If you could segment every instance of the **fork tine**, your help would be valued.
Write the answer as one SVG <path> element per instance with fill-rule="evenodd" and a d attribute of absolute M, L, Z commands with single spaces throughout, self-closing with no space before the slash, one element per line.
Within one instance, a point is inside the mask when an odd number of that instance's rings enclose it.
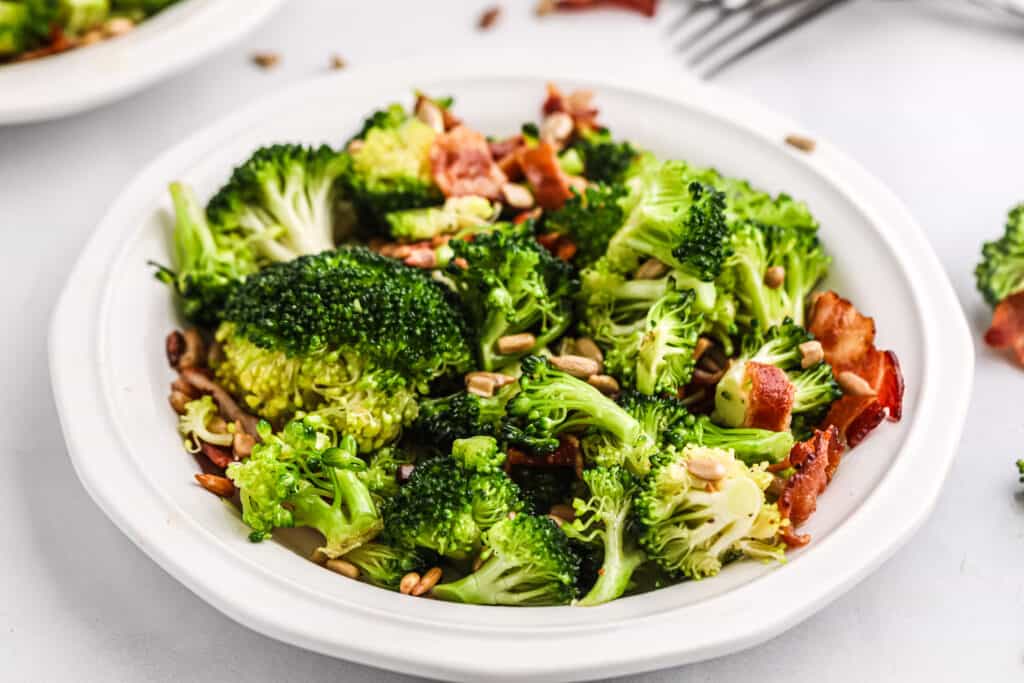
<path fill-rule="evenodd" d="M 768 17 L 805 0 L 781 0 L 778 2 L 760 7 L 746 17 L 745 21 L 719 37 L 715 41 L 692 54 L 687 61 L 688 66 L 695 67 L 726 45 L 732 42 L 759 24 Z"/>
<path fill-rule="evenodd" d="M 755 52 L 776 39 L 816 18 L 828 10 L 839 6 L 849 0 L 812 0 L 805 7 L 801 8 L 780 24 L 730 55 L 702 71 L 700 75 L 704 78 L 711 78 L 741 59 Z"/>
<path fill-rule="evenodd" d="M 706 10 L 714 6 L 714 3 L 707 0 L 690 0 L 688 7 L 677 16 L 668 26 L 665 30 L 666 35 L 670 36 L 674 34 L 684 27 L 692 18 L 702 13 Z"/>

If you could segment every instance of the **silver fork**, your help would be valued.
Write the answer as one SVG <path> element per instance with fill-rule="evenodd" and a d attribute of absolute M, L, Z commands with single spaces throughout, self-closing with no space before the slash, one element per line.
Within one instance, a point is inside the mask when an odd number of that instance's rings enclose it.
<path fill-rule="evenodd" d="M 688 0 L 687 5 L 671 23 L 668 29 L 670 35 L 678 36 L 675 48 L 700 77 L 709 78 L 768 44 L 848 0 Z"/>

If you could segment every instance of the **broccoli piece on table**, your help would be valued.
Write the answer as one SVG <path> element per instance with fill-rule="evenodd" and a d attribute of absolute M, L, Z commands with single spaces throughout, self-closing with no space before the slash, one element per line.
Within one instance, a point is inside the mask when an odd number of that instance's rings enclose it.
<path fill-rule="evenodd" d="M 452 240 L 449 244 L 454 256 L 464 259 L 466 267 L 453 262 L 445 270 L 463 301 L 469 318 L 477 332 L 479 361 L 484 370 L 493 370 L 507 365 L 530 353 L 544 348 L 563 334 L 572 322 L 572 295 L 575 289 L 574 275 L 570 266 L 552 255 L 535 241 L 530 223 L 519 226 L 501 225 L 492 231 L 475 235 L 472 241 Z M 499 342 L 503 337 L 524 333 L 534 334 L 534 344 L 529 348 L 513 351 L 502 351 Z"/>
<path fill-rule="evenodd" d="M 496 523 L 485 533 L 484 541 L 486 546 L 479 569 L 458 581 L 436 585 L 430 594 L 441 600 L 473 604 L 519 606 L 568 604 L 575 596 L 575 588 L 579 562 L 569 548 L 568 539 L 550 518 L 519 514 Z"/>
<path fill-rule="evenodd" d="M 982 260 L 975 269 L 977 287 L 989 304 L 993 307 L 1011 295 L 1024 290 L 1024 203 L 1015 207 L 1010 211 L 1003 236 L 998 240 L 984 243 L 982 250 Z"/>
<path fill-rule="evenodd" d="M 442 206 L 436 206 L 392 212 L 385 215 L 390 234 L 394 239 L 406 242 L 424 241 L 443 235 L 458 234 L 464 231 L 475 232 L 492 223 L 498 214 L 498 208 L 485 198 L 476 196 L 449 197 Z"/>
<path fill-rule="evenodd" d="M 431 564 L 430 554 L 416 549 L 408 549 L 377 542 L 366 543 L 347 553 L 343 558 L 356 566 L 360 571 L 360 578 L 376 586 L 392 590 L 398 590 L 402 578 L 409 572 L 421 572 Z"/>
<path fill-rule="evenodd" d="M 633 526 L 633 497 L 638 487 L 637 481 L 629 472 L 619 467 L 599 468 L 584 470 L 583 476 L 589 492 L 589 499 L 574 499 L 575 520 L 561 527 L 569 538 L 601 546 L 603 560 L 595 584 L 578 603 L 583 606 L 592 606 L 609 602 L 621 596 L 629 587 L 633 572 L 647 560 L 644 551 L 637 546 Z"/>
<path fill-rule="evenodd" d="M 492 397 L 484 397 L 464 391 L 438 398 L 426 398 L 420 401 L 418 416 L 411 429 L 418 441 L 442 450 L 448 450 L 454 440 L 479 435 L 497 436 L 508 400 L 519 390 L 515 384 L 503 387 Z"/>
<path fill-rule="evenodd" d="M 299 412 L 322 414 L 335 428 L 355 436 L 365 452 L 391 443 L 416 416 L 416 400 L 435 378 L 466 371 L 472 363 L 464 319 L 450 292 L 423 272 L 358 246 L 271 265 L 250 277 L 231 293 L 224 310 L 224 321 L 216 333 L 225 357 L 216 369 L 217 377 L 254 412 L 268 419 L 287 418 Z"/>
<path fill-rule="evenodd" d="M 386 228 L 386 215 L 394 212 L 440 205 L 444 199 L 431 174 L 430 153 L 436 134 L 433 128 L 408 113 L 397 104 L 371 116 L 347 147 L 345 170 L 340 181 L 347 197 L 355 206 L 363 222 L 372 227 Z"/>
<path fill-rule="evenodd" d="M 782 324 L 771 328 L 767 332 L 753 331 L 745 337 L 739 358 L 734 361 L 717 385 L 713 421 L 728 427 L 744 426 L 749 403 L 750 383 L 747 372 L 750 362 L 775 366 L 784 371 L 794 388 L 793 416 L 801 416 L 808 426 L 814 424 L 822 418 L 832 403 L 842 395 L 830 366 L 824 360 L 806 369 L 801 366 L 802 353 L 800 346 L 815 339 L 805 329 L 786 319 Z"/>
<path fill-rule="evenodd" d="M 385 504 L 384 513 L 386 538 L 401 547 L 426 549 L 456 560 L 467 559 L 480 549 L 481 534 L 510 513 L 522 511 L 525 507 L 518 487 L 503 471 L 490 466 L 503 462 L 505 455 L 499 454 L 495 441 L 486 436 L 456 442 L 453 446 L 454 457 L 444 456 L 433 458 L 417 465 L 409 481 Z M 474 471 L 473 467 L 483 467 L 484 471 Z"/>
<path fill-rule="evenodd" d="M 206 213 L 211 221 L 225 231 L 242 235 L 264 259 L 274 262 L 288 261 L 305 254 L 314 254 L 333 249 L 337 240 L 335 218 L 339 200 L 335 190 L 336 182 L 346 166 L 346 158 L 325 145 L 316 148 L 297 145 L 274 145 L 259 149 L 243 164 L 235 169 L 229 181 L 209 202 Z"/>
<path fill-rule="evenodd" d="M 174 270 L 154 264 L 157 269 L 156 277 L 173 288 L 180 298 L 184 315 L 187 319 L 204 326 L 214 326 L 221 318 L 224 305 L 231 291 L 248 275 L 258 270 L 252 247 L 242 237 L 222 231 L 208 222 L 191 188 L 180 183 L 172 183 L 169 188 L 175 211 L 175 222 L 173 232 Z"/>
<path fill-rule="evenodd" d="M 695 579 L 715 575 L 727 561 L 743 557 L 783 561 L 785 547 L 778 539 L 781 517 L 776 506 L 766 502 L 764 492 L 773 477 L 759 468 L 748 468 L 728 450 L 691 445 L 679 451 L 667 452 L 657 461 L 634 500 L 641 529 L 640 544 L 662 569 L 671 575 Z M 699 475 L 716 477 L 713 486 Z"/>
<path fill-rule="evenodd" d="M 256 443 L 249 458 L 228 465 L 227 474 L 238 489 L 243 511 L 243 521 L 252 528 L 250 540 L 259 541 L 269 537 L 275 528 L 308 527 L 318 530 L 325 538 L 325 545 L 319 549 L 330 558 L 339 557 L 375 537 L 382 529 L 382 519 L 371 493 L 357 473 L 366 466 L 357 456 L 355 439 L 349 436 L 338 437 L 335 431 L 315 417 L 289 422 L 280 433 L 273 434 L 266 421 L 260 424 L 261 443 Z"/>

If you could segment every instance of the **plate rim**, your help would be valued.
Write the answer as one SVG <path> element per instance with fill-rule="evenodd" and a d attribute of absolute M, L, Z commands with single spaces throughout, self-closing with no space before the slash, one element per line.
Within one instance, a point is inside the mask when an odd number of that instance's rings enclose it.
<path fill-rule="evenodd" d="M 130 181 L 102 220 L 79 259 L 54 309 L 49 336 L 49 359 L 54 396 L 72 463 L 90 496 L 131 540 L 181 583 L 234 620 L 261 633 L 298 646 L 374 666 L 413 673 L 468 679 L 479 677 L 561 679 L 629 673 L 713 657 L 760 643 L 809 616 L 875 569 L 904 543 L 930 513 L 954 458 L 965 419 L 973 380 L 973 343 L 965 316 L 947 277 L 920 227 L 894 195 L 861 167 L 820 138 L 815 153 L 801 158 L 838 190 L 857 198 L 854 204 L 876 223 L 891 226 L 895 232 L 886 238 L 910 243 L 911 251 L 890 250 L 916 296 L 926 347 L 919 406 L 900 449 L 901 455 L 911 445 L 928 455 L 931 468 L 922 482 L 920 472 L 908 473 L 907 456 L 899 457 L 877 488 L 837 531 L 855 523 L 863 527 L 870 511 L 880 515 L 880 490 L 896 488 L 896 477 L 913 477 L 919 493 L 928 493 L 912 501 L 896 501 L 906 514 L 886 527 L 887 536 L 871 556 L 852 569 L 835 560 L 837 539 L 825 538 L 815 553 L 788 569 L 758 580 L 792 573 L 796 565 L 820 556 L 819 565 L 837 570 L 817 585 L 813 600 L 805 597 L 797 608 L 778 600 L 780 609 L 743 627 L 730 630 L 684 648 L 659 640 L 657 648 L 643 642 L 643 635 L 670 626 L 672 612 L 648 616 L 630 639 L 630 652 L 608 650 L 599 661 L 592 646 L 581 659 L 569 649 L 556 661 L 531 662 L 459 657 L 446 649 L 447 640 L 474 640 L 464 634 L 431 633 L 434 647 L 424 653 L 370 642 L 353 643 L 350 632 L 345 638 L 330 638 L 297 622 L 295 615 L 233 599 L 199 574 L 193 554 L 183 563 L 180 543 L 202 558 L 204 571 L 215 567 L 237 572 L 228 555 L 178 526 L 172 551 L 147 537 L 154 530 L 129 516 L 112 492 L 132 478 L 122 473 L 113 479 L 91 467 L 86 453 L 104 439 L 103 429 L 79 417 L 70 405 L 91 398 L 103 405 L 102 382 L 83 382 L 72 378 L 92 373 L 99 377 L 98 356 L 76 331 L 75 344 L 66 343 L 89 309 L 100 310 L 107 281 L 88 277 L 89 265 L 111 255 L 103 243 L 125 231 L 119 216 L 130 214 L 134 197 L 176 160 L 226 134 L 280 100 L 325 81 L 417 81 L 441 74 L 453 80 L 495 77 L 582 80 L 645 94 L 699 109 L 759 135 L 778 137 L 803 128 L 744 98 L 707 84 L 687 83 L 684 93 L 666 74 L 643 79 L 605 74 L 596 77 L 589 69 L 541 69 L 497 63 L 456 66 L 449 60 L 393 63 L 316 77 L 278 91 L 199 131 L 161 155 Z M 740 608 L 748 585 L 706 601 L 715 607 Z M 408 636 L 416 627 L 414 620 L 369 624 L 378 632 Z M 963 389 L 939 404 L 935 387 L 939 376 Z M 260 576 L 236 577 L 245 585 L 261 586 Z M 945 313 L 941 335 L 935 329 L 938 313 Z M 934 424 L 923 433 L 920 424 L 930 418 Z M 486 633 L 475 638 L 477 645 L 486 646 Z M 291 593 L 289 604 L 305 599 Z M 699 613 L 700 603 L 686 608 Z M 307 598 L 303 606 L 316 611 Z M 779 586 L 793 581 L 772 581 Z"/>
<path fill-rule="evenodd" d="M 114 41 L 23 63 L 0 65 L 0 91 L 17 88 L 17 82 L 28 69 L 45 72 L 33 75 L 51 82 L 46 91 L 46 99 L 0 98 L 0 126 L 41 122 L 65 117 L 101 106 L 143 89 L 190 67 L 228 46 L 264 23 L 286 0 L 245 0 L 248 10 L 240 14 L 235 0 L 185 0 L 183 5 L 189 2 L 205 2 L 206 6 L 198 7 L 194 16 L 175 17 L 178 6 L 172 6 L 140 25 L 138 36 L 148 29 L 143 37 L 130 45 Z M 108 72 L 101 78 L 80 79 L 78 70 L 70 71 L 60 69 L 70 59 L 86 60 L 90 53 L 111 48 L 119 49 L 117 62 L 132 65 L 112 79 Z M 176 44 L 191 45 L 193 49 L 165 51 L 155 60 L 149 49 L 156 40 L 171 40 Z"/>

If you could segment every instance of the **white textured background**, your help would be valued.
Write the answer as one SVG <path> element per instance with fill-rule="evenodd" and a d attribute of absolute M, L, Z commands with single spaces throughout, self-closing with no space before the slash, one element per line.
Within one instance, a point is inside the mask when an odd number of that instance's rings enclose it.
<path fill-rule="evenodd" d="M 340 53 L 353 65 L 437 52 L 548 55 L 553 65 L 565 54 L 619 55 L 638 67 L 679 67 L 661 30 L 669 16 L 652 23 L 617 11 L 536 21 L 529 0 L 508 1 L 500 23 L 486 35 L 473 30 L 477 14 L 487 3 L 312 0 L 293 0 L 268 25 L 214 59 L 128 100 L 68 120 L 0 129 L 0 306 L 2 317 L 0 420 L 0 540 L 0 679 L 14 681 L 403 681 L 412 679 L 314 655 L 260 636 L 226 619 L 175 582 L 123 537 L 90 501 L 69 466 L 49 390 L 45 345 L 48 318 L 66 274 L 99 218 L 124 184 L 150 159 L 188 134 L 264 93 L 325 69 L 330 53 Z M 999 26 L 946 10 L 954 1 L 858 1 L 837 10 L 723 74 L 717 81 L 802 121 L 808 130 L 832 140 L 890 185 L 925 226 L 979 335 L 989 314 L 973 288 L 972 270 L 981 241 L 1000 232 L 1006 209 L 1024 198 L 1024 26 Z M 975 393 L 958 460 L 934 515 L 913 540 L 878 572 L 800 626 L 767 644 L 735 656 L 636 678 L 645 681 L 1024 681 L 1024 499 L 1011 462 L 1024 454 L 1024 373 L 979 346 Z M 254 50 L 277 50 L 284 56 L 280 68 L 266 73 L 251 66 L 247 56 Z"/>

